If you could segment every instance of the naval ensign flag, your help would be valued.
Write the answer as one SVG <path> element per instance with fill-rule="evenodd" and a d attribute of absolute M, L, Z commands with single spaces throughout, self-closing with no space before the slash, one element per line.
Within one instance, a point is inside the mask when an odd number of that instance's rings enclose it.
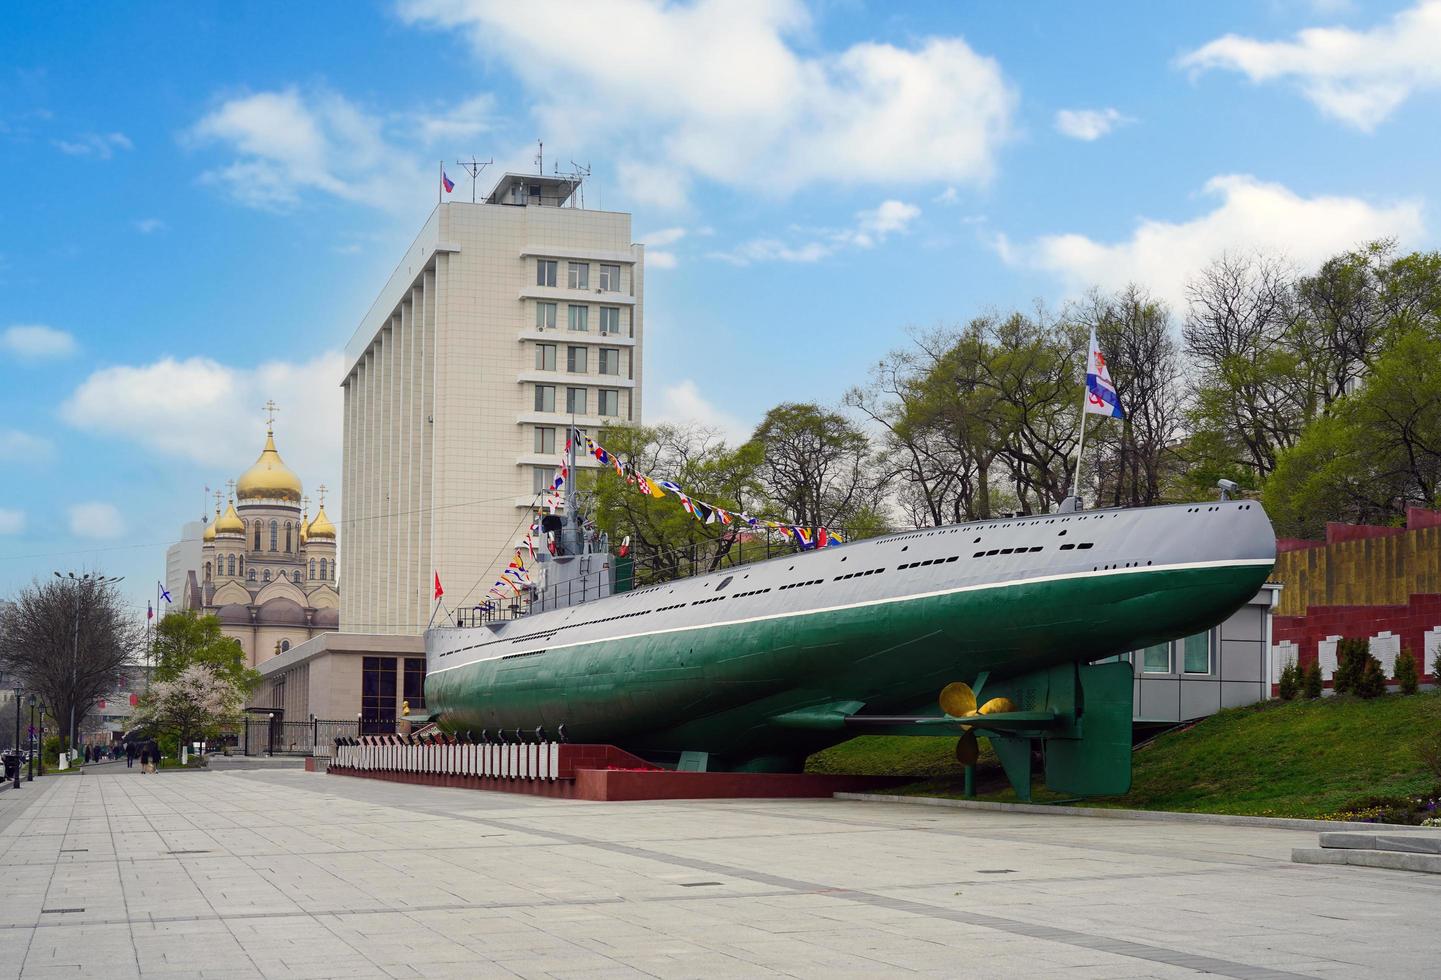
<path fill-rule="evenodd" d="M 1097 414 L 1119 419 L 1125 418 L 1116 389 L 1110 377 L 1106 359 L 1100 351 L 1094 328 L 1089 336 L 1083 399 L 1075 476 L 1071 493 L 1079 505 L 1080 477 L 1086 418 L 1087 414 Z"/>

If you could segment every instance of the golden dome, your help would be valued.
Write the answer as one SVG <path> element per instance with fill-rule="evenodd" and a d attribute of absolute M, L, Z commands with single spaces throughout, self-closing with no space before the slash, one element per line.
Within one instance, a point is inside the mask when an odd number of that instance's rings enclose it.
<path fill-rule="evenodd" d="M 326 515 L 322 504 L 313 520 L 308 527 L 308 538 L 324 538 L 333 541 L 336 537 L 336 529 Z"/>
<path fill-rule="evenodd" d="M 276 449 L 272 433 L 268 430 L 266 444 L 256 463 L 241 476 L 236 485 L 236 495 L 241 500 L 270 500 L 279 499 L 297 503 L 301 501 L 302 485 L 298 476 L 285 465 Z"/>
<path fill-rule="evenodd" d="M 228 534 L 243 535 L 245 531 L 245 526 L 236 511 L 232 501 L 223 516 L 217 518 L 212 526 L 214 534 Z"/>
<path fill-rule="evenodd" d="M 302 521 L 300 522 L 299 537 L 299 542 L 302 547 L 308 542 L 308 528 L 309 520 L 308 513 L 302 515 Z"/>
<path fill-rule="evenodd" d="M 201 538 L 204 543 L 212 543 L 215 539 L 216 533 L 216 523 L 220 517 L 220 513 L 217 507 L 216 517 L 205 529 Z"/>

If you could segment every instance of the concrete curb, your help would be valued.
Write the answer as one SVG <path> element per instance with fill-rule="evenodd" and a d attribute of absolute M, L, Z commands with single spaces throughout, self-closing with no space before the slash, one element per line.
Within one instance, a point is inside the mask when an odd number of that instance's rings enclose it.
<path fill-rule="evenodd" d="M 1316 847 L 1312 848 L 1292 848 L 1292 862 L 1297 863 L 1319 865 L 1350 866 L 1433 874 L 1441 874 L 1441 855 L 1407 852 Z"/>
<path fill-rule="evenodd" d="M 1409 825 L 1221 814 L 1100 808 L 1035 804 L 1019 804 L 939 798 L 841 792 L 834 794 L 835 798 L 853 801 L 898 803 L 966 809 L 1011 812 L 1044 815 L 1063 815 L 1127 820 L 1259 827 L 1269 829 L 1324 831 L 1353 830 L 1357 831 L 1396 830 L 1424 832 L 1429 829 Z"/>

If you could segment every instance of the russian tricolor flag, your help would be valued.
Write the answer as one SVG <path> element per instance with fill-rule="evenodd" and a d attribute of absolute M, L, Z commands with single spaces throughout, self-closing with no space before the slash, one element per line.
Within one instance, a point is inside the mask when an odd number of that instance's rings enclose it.
<path fill-rule="evenodd" d="M 445 192 L 449 193 L 453 191 L 455 186 L 454 182 L 442 170 L 442 181 Z"/>

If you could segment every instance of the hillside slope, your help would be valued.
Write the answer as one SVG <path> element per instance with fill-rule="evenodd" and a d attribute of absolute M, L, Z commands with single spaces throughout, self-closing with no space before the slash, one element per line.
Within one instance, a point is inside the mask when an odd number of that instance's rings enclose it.
<path fill-rule="evenodd" d="M 1221 712 L 1186 730 L 1165 734 L 1133 755 L 1133 790 L 1125 796 L 1089 801 L 1095 805 L 1187 811 L 1309 817 L 1332 815 L 1360 798 L 1424 793 L 1434 788 L 1437 779 L 1424 770 L 1415 749 L 1421 734 L 1441 729 L 1441 694 L 1430 692 L 1407 697 L 1392 695 L 1367 702 L 1352 698 L 1327 698 L 1319 701 L 1271 702 Z M 961 772 L 952 757 L 953 739 L 862 737 L 811 757 L 810 771 L 902 774 L 917 776 L 918 782 L 900 791 L 917 795 L 960 796 Z M 1014 800 L 1010 789 L 998 790 L 994 765 L 986 767 L 986 752 L 979 775 L 983 799 Z M 1036 776 L 1036 800 L 1052 799 Z"/>

